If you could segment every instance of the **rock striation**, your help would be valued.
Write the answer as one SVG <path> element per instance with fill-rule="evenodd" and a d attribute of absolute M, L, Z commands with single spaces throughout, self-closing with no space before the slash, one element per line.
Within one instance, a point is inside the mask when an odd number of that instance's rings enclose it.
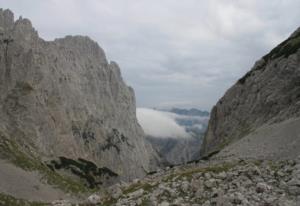
<path fill-rule="evenodd" d="M 286 40 L 280 44 L 266 55 L 256 62 L 252 69 L 231 87 L 212 109 L 211 116 L 208 127 L 202 146 L 201 151 L 202 155 L 208 155 L 216 152 L 228 145 L 239 140 L 249 134 L 256 134 L 256 146 L 260 143 L 259 139 L 263 139 L 266 134 L 255 131 L 262 126 L 274 125 L 270 134 L 276 134 L 276 124 L 285 121 L 296 118 L 300 116 L 300 29 L 298 29 Z M 272 148 L 274 151 L 283 147 L 288 143 L 283 134 L 280 141 Z M 300 140 L 297 135 L 293 135 L 293 140 L 299 145 Z M 291 127 L 290 134 L 295 133 L 297 127 Z M 280 132 L 285 129 L 279 124 Z M 287 151 L 289 149 L 282 149 Z"/>
<path fill-rule="evenodd" d="M 41 39 L 29 20 L 21 17 L 15 21 L 13 13 L 9 10 L 0 9 L 0 130 L 1 140 L 6 140 L 14 143 L 20 148 L 24 154 L 40 158 L 44 161 L 48 161 L 60 159 L 75 160 L 79 158 L 88 166 L 92 162 L 124 180 L 129 180 L 139 177 L 150 171 L 155 164 L 154 152 L 149 144 L 145 142 L 144 134 L 136 119 L 136 109 L 134 91 L 124 83 L 118 64 L 114 62 L 108 62 L 104 52 L 96 42 L 85 36 L 69 36 L 51 41 Z M 2 157 L 8 155 L 2 153 Z M 78 163 L 70 162 L 78 166 Z"/>
<path fill-rule="evenodd" d="M 157 152 L 160 155 L 161 159 L 165 159 L 165 165 L 176 165 L 185 164 L 188 162 L 199 159 L 200 157 L 200 152 L 199 145 L 200 147 L 202 141 L 202 137 L 201 136 L 195 137 L 191 136 L 193 137 L 184 138 L 186 137 L 180 138 L 163 138 L 147 136 L 146 139 L 150 142 L 152 146 Z"/>

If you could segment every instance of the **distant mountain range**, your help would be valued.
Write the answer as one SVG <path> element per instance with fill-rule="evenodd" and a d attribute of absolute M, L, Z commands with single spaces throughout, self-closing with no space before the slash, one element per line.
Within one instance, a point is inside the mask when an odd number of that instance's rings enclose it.
<path fill-rule="evenodd" d="M 175 120 L 179 125 L 184 127 L 186 131 L 195 137 L 202 138 L 203 133 L 204 134 L 208 124 L 209 116 L 209 112 L 204 110 L 194 109 L 196 108 L 186 109 L 177 108 L 173 108 L 169 110 L 169 112 L 177 114 L 175 118 Z"/>
<path fill-rule="evenodd" d="M 190 136 L 189 138 L 184 137 L 182 138 L 177 138 L 173 137 L 163 138 L 148 136 L 147 139 L 152 145 L 153 148 L 157 150 L 161 157 L 165 159 L 168 163 L 173 164 L 180 164 L 185 163 L 200 157 L 200 148 L 204 134 L 207 128 L 209 117 L 209 112 L 193 108 L 189 109 L 173 108 L 169 110 L 159 110 L 164 112 L 173 113 L 174 115 L 173 117 L 177 124 L 183 127 Z"/>
<path fill-rule="evenodd" d="M 175 113 L 179 115 L 196 116 L 206 117 L 209 116 L 209 112 L 204 110 L 200 110 L 195 108 L 187 109 L 175 108 L 173 108 L 168 111 L 174 113 Z"/>

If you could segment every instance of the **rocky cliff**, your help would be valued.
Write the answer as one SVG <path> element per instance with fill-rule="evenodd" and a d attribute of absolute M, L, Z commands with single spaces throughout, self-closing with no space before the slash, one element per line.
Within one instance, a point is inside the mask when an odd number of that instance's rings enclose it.
<path fill-rule="evenodd" d="M 247 135 L 255 134 L 256 138 L 250 138 L 249 141 L 255 140 L 255 144 L 252 145 L 252 149 L 258 146 L 262 152 L 267 149 L 259 144 L 263 139 L 269 136 L 268 141 L 272 142 L 273 147 L 267 150 L 280 151 L 287 151 L 291 148 L 287 144 L 295 144 L 299 145 L 299 138 L 296 133 L 297 128 L 292 120 L 300 116 L 300 28 L 286 40 L 280 44 L 266 55 L 256 62 L 252 69 L 235 84 L 231 87 L 212 109 L 209 123 L 202 147 L 202 155 L 208 155 L 218 151 L 228 145 L 239 140 Z M 280 125 L 280 123 L 287 120 L 289 125 L 295 125 L 295 126 L 289 126 L 289 133 L 282 133 L 287 130 L 282 127 L 287 127 L 286 123 Z M 244 150 L 250 148 L 244 143 Z M 273 141 L 276 135 L 271 134 L 282 134 L 276 137 L 276 141 Z M 290 143 L 285 141 L 288 134 Z M 261 127 L 268 127 L 269 129 L 257 129 Z M 247 153 L 255 153 L 255 149 Z M 269 125 L 273 125 L 270 130 Z"/>
<path fill-rule="evenodd" d="M 128 180 L 143 176 L 146 172 L 151 171 L 153 156 L 152 148 L 145 141 L 143 132 L 136 120 L 136 111 L 135 98 L 133 89 L 127 86 L 122 79 L 119 66 L 114 62 L 108 62 L 104 52 L 96 42 L 85 36 L 70 36 L 52 41 L 46 41 L 41 39 L 29 20 L 21 18 L 15 21 L 12 11 L 0 9 L 0 114 L 1 158 L 14 163 L 18 166 L 24 166 L 21 158 L 28 157 L 30 161 L 38 158 L 42 164 L 47 164 L 52 170 L 67 169 L 80 176 L 86 175 L 90 181 L 90 171 L 86 171 L 83 175 L 79 169 L 92 170 L 94 176 L 102 173 Z M 26 166 L 36 169 L 32 164 Z"/>
<path fill-rule="evenodd" d="M 176 165 L 185 164 L 188 162 L 199 159 L 200 157 L 200 151 L 199 147 L 200 147 L 202 141 L 202 137 L 201 136 L 197 137 L 179 138 L 163 138 L 147 136 L 146 139 L 150 142 L 152 146 L 157 152 L 161 157 L 161 158 L 165 160 L 165 165 Z"/>

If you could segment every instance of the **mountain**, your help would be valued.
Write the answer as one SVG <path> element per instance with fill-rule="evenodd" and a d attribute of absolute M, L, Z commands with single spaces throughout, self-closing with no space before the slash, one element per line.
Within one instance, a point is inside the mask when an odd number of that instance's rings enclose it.
<path fill-rule="evenodd" d="M 169 110 L 162 110 L 163 114 L 169 115 L 174 119 L 176 123 L 184 129 L 189 136 L 190 137 L 156 137 L 149 135 L 147 136 L 147 140 L 151 143 L 152 147 L 156 150 L 165 161 L 173 165 L 184 164 L 190 161 L 195 160 L 200 158 L 200 150 L 199 148 L 202 142 L 203 137 L 206 130 L 209 118 L 209 112 L 203 111 L 196 109 L 182 109 L 174 108 Z"/>
<path fill-rule="evenodd" d="M 181 115 L 194 116 L 205 116 L 203 117 L 209 116 L 209 112 L 208 111 L 200 110 L 195 108 L 187 109 L 177 108 L 173 108 L 168 111 L 170 112 Z"/>
<path fill-rule="evenodd" d="M 165 166 L 172 165 L 177 165 L 184 164 L 191 161 L 198 159 L 199 159 L 200 155 L 200 150 L 199 148 L 202 142 L 202 138 L 201 137 L 175 138 L 170 138 L 166 137 L 164 138 L 149 136 L 145 138 L 150 142 L 152 146 L 157 152 L 160 156 L 165 162 Z"/>
<path fill-rule="evenodd" d="M 295 33 L 256 63 L 252 69 L 233 86 L 229 89 L 212 110 L 208 127 L 202 147 L 202 159 L 194 161 L 184 165 L 171 166 L 150 174 L 146 178 L 124 187 L 119 187 L 119 194 L 112 193 L 111 198 L 108 198 L 112 205 L 200 205 L 207 206 L 211 205 L 222 206 L 244 205 L 259 206 L 300 206 L 300 200 L 300 116 L 300 28 Z"/>
<path fill-rule="evenodd" d="M 217 152 L 225 148 L 223 156 L 238 156 L 268 158 L 292 158 L 297 156 L 300 152 L 299 120 L 300 112 L 300 27 L 288 38 L 255 63 L 252 69 L 236 82 L 215 105 L 212 110 L 207 132 L 204 138 L 201 150 L 202 155 L 206 156 Z"/>
<path fill-rule="evenodd" d="M 134 91 L 124 83 L 118 64 L 114 62 L 108 62 L 104 52 L 96 42 L 85 36 L 68 36 L 50 41 L 41 39 L 29 20 L 21 17 L 15 21 L 13 13 L 9 10 L 0 10 L 0 147 L 1 193 L 6 193 L 24 198 L 43 199 L 49 199 L 53 198 L 49 191 L 59 187 L 62 192 L 79 192 L 80 188 L 86 188 L 91 189 L 111 184 L 119 180 L 130 180 L 142 177 L 156 166 L 156 157 L 151 145 L 146 142 L 144 134 L 136 119 L 136 109 Z M 23 180 L 10 185 L 5 185 L 4 180 L 8 178 L 13 178 L 14 173 L 8 173 L 5 169 L 11 167 L 16 176 L 21 175 Z M 24 190 L 18 190 L 14 187 L 24 187 L 27 183 L 26 189 L 36 191 L 29 194 Z M 34 185 L 41 185 L 42 189 L 34 190 Z M 45 182 L 51 186 L 46 186 L 40 182 L 39 177 Z"/>

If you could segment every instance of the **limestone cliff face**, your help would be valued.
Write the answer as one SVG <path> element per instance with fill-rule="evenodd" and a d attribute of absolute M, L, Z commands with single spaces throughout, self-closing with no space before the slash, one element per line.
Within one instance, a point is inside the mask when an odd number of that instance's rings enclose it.
<path fill-rule="evenodd" d="M 252 132 L 261 126 L 277 123 L 288 119 L 300 117 L 300 28 L 290 36 L 290 37 L 275 48 L 268 54 L 255 63 L 252 69 L 225 93 L 225 94 L 217 103 L 212 110 L 208 128 L 204 140 L 202 147 L 202 155 L 206 155 L 219 150 L 225 146 L 243 137 Z"/>
<path fill-rule="evenodd" d="M 151 169 L 153 152 L 151 147 L 145 143 L 144 134 L 137 121 L 135 99 L 133 90 L 125 84 L 122 79 L 119 67 L 116 63 L 107 61 L 104 51 L 92 40 L 88 37 L 80 36 L 70 36 L 52 41 L 45 41 L 39 37 L 37 32 L 32 26 L 30 20 L 21 18 L 14 22 L 14 14 L 8 10 L 0 10 L 0 131 L 2 135 L 14 140 L 26 150 L 30 151 L 46 159 L 52 159 L 60 156 L 70 158 L 83 158 L 94 162 L 99 166 L 108 168 L 126 179 L 130 179 L 142 176 Z"/>

